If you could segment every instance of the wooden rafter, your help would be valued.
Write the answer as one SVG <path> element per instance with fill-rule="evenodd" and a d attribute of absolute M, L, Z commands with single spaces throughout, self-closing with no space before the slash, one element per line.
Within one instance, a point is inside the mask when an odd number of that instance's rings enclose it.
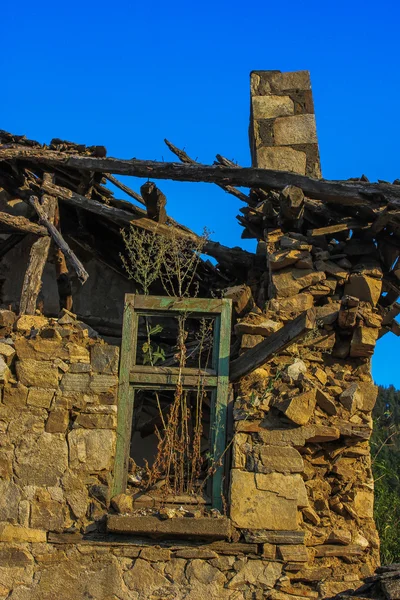
<path fill-rule="evenodd" d="M 82 284 L 86 281 L 89 276 L 82 264 L 65 241 L 60 233 L 48 217 L 44 211 L 38 200 L 35 196 L 30 196 L 29 202 L 37 212 L 40 220 L 46 227 L 51 237 L 64 254 L 67 260 L 72 266 Z"/>
<path fill-rule="evenodd" d="M 31 315 L 35 314 L 38 298 L 42 285 L 42 280 L 44 268 L 47 261 L 49 251 L 51 243 L 51 237 L 47 235 L 36 240 L 31 247 L 28 265 L 25 273 L 20 302 L 20 314 L 27 314 Z M 46 217 L 49 223 L 53 223 L 57 207 L 57 199 L 47 194 L 42 197 L 41 211 Z M 44 176 L 44 180 L 50 181 L 51 177 L 47 172 Z"/>
<path fill-rule="evenodd" d="M 140 214 L 136 214 L 98 202 L 98 201 L 84 197 L 66 188 L 43 182 L 43 189 L 49 193 L 53 193 L 61 200 L 88 211 L 108 219 L 122 227 L 130 226 L 131 224 L 149 231 L 169 236 L 171 233 L 171 227 L 165 224 L 155 222 Z M 204 252 L 214 257 L 221 262 L 230 264 L 233 260 L 237 265 L 249 268 L 254 263 L 254 255 L 239 248 L 229 248 L 210 240 L 205 243 Z M 199 238 L 195 233 L 186 228 L 176 228 L 175 234 L 197 242 Z"/>
<path fill-rule="evenodd" d="M 182 163 L 195 165 L 199 163 L 190 157 L 188 155 L 185 151 L 178 148 L 166 139 L 164 141 L 173 154 L 177 156 Z M 236 197 L 242 201 L 249 202 L 249 197 L 245 194 L 233 186 L 227 185 L 217 184 L 222 189 Z"/>
<path fill-rule="evenodd" d="M 17 231 L 20 231 L 24 233 L 30 233 L 41 236 L 47 236 L 48 234 L 46 228 L 36 223 L 31 222 L 30 220 L 22 216 L 14 216 L 4 212 L 0 212 L 0 223 Z"/>
<path fill-rule="evenodd" d="M 400 186 L 383 183 L 372 183 L 361 181 L 332 181 L 315 179 L 294 173 L 264 169 L 232 167 L 213 165 L 193 165 L 132 159 L 102 158 L 87 156 L 72 155 L 62 152 L 16 145 L 0 149 L 0 161 L 20 160 L 39 165 L 56 166 L 84 171 L 88 171 L 126 175 L 156 179 L 169 179 L 179 181 L 198 181 L 228 185 L 234 185 L 252 188 L 257 187 L 275 190 L 281 190 L 290 185 L 301 188 L 306 196 L 328 202 L 353 206 L 362 205 L 379 200 L 387 203 L 394 208 L 400 208 Z"/>
<path fill-rule="evenodd" d="M 144 205 L 145 205 L 145 202 L 142 196 L 127 186 L 125 185 L 117 179 L 111 174 L 106 172 L 105 176 L 108 181 L 109 181 L 119 189 L 134 199 L 138 202 Z"/>

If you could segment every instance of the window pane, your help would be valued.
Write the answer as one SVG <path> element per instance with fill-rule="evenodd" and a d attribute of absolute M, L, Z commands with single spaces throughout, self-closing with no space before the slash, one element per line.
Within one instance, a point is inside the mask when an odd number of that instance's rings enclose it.
<path fill-rule="evenodd" d="M 138 340 L 136 358 L 136 365 L 171 366 L 182 366 L 192 368 L 211 368 L 214 330 L 215 326 L 215 317 L 195 317 L 189 314 L 180 316 L 153 315 L 149 316 L 139 315 Z"/>
<path fill-rule="evenodd" d="M 196 390 L 182 390 L 180 394 L 175 390 L 137 390 L 135 394 L 135 403 L 130 450 L 130 464 L 127 484 L 140 491 L 151 490 L 151 494 L 159 493 L 161 499 L 164 494 L 191 494 L 207 492 L 209 480 L 208 471 L 212 462 L 210 442 L 211 392 L 200 389 Z"/>

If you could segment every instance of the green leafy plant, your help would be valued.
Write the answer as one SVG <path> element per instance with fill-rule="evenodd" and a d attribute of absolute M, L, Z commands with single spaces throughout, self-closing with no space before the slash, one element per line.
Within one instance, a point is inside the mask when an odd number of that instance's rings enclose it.
<path fill-rule="evenodd" d="M 121 261 L 130 279 L 133 279 L 140 288 L 143 294 L 148 295 L 152 284 L 160 278 L 161 269 L 164 262 L 164 255 L 166 248 L 164 241 L 164 237 L 155 232 L 150 232 L 136 228 L 132 226 L 127 230 L 120 230 L 125 247 L 125 254 L 120 254 Z"/>
<path fill-rule="evenodd" d="M 147 336 L 147 341 L 143 343 L 142 348 L 143 362 L 144 366 L 148 364 L 153 366 L 157 364 L 160 360 L 162 363 L 165 359 L 165 350 L 158 345 L 153 344 L 151 340 L 151 336 L 163 332 L 163 327 L 159 324 L 151 328 L 149 326 L 146 318 Z"/>
<path fill-rule="evenodd" d="M 206 395 L 200 375 L 197 387 L 189 398 L 189 392 L 182 388 L 182 371 L 186 366 L 189 354 L 186 342 L 188 334 L 186 330 L 188 314 L 181 314 L 178 318 L 178 329 L 174 357 L 178 365 L 178 379 L 171 404 L 167 414 L 163 413 L 158 392 L 155 395 L 163 429 L 155 427 L 158 440 L 157 454 L 152 465 L 147 465 L 147 488 L 151 487 L 161 480 L 164 482 L 163 494 L 171 494 L 193 493 L 199 490 L 199 478 L 204 459 L 201 450 L 201 443 L 203 432 L 203 405 Z M 167 295 L 180 298 L 185 297 L 195 297 L 198 292 L 198 268 L 201 261 L 201 254 L 208 237 L 208 232 L 197 238 L 182 236 L 172 228 L 169 236 L 143 231 L 131 227 L 129 231 L 123 231 L 122 235 L 126 250 L 121 259 L 128 276 L 135 281 L 144 294 L 149 294 L 152 284 L 160 284 Z M 153 366 L 162 364 L 166 359 L 165 351 L 153 338 L 163 331 L 162 325 L 151 326 L 145 316 L 146 338 L 141 348 L 143 364 Z M 200 359 L 206 357 L 206 363 L 211 360 L 212 338 L 212 327 L 203 319 L 196 335 L 195 348 L 190 351 L 191 358 L 198 355 L 198 367 L 201 371 Z"/>
<path fill-rule="evenodd" d="M 400 561 L 400 391 L 396 391 L 393 386 L 386 388 L 380 386 L 376 405 L 373 414 L 374 420 L 374 427 L 371 442 L 372 464 L 375 483 L 375 497 L 374 516 L 380 538 L 381 546 L 380 550 L 382 563 L 387 564 Z"/>

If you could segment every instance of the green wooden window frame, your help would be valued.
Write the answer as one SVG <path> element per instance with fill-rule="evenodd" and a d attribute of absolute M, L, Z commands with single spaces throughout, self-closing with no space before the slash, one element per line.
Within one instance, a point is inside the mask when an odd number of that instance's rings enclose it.
<path fill-rule="evenodd" d="M 162 389 L 175 388 L 179 367 L 156 367 L 136 365 L 136 359 L 138 324 L 140 316 L 162 316 L 186 313 L 196 317 L 207 316 L 215 316 L 212 361 L 211 369 L 204 369 L 200 373 L 198 368 L 186 368 L 181 371 L 183 384 L 186 389 L 197 388 L 199 374 L 204 384 L 211 392 L 212 411 L 211 415 L 210 442 L 213 456 L 217 458 L 223 456 L 226 444 L 226 429 L 229 383 L 229 363 L 231 328 L 231 300 L 225 299 L 178 298 L 127 294 L 125 298 L 119 380 L 116 454 L 114 467 L 113 496 L 126 490 L 135 389 Z M 212 477 L 211 490 L 212 507 L 222 510 L 223 464 L 216 469 Z"/>

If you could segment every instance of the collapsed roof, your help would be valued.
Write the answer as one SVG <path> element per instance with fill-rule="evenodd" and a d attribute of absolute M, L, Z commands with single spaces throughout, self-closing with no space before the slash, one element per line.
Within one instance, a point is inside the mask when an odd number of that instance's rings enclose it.
<path fill-rule="evenodd" d="M 251 168 L 241 168 L 218 154 L 215 165 L 207 166 L 196 163 L 184 152 L 167 142 L 168 146 L 183 164 L 107 158 L 104 146 L 85 146 L 54 139 L 47 145 L 0 131 L 0 180 L 2 203 L 0 215 L 0 233 L 11 234 L 0 244 L 0 259 L 28 233 L 43 236 L 50 234 L 62 251 L 82 282 L 88 277 L 84 267 L 65 240 L 72 240 L 76 246 L 94 253 L 98 259 L 125 276 L 119 256 L 124 247 L 119 230 L 129 225 L 169 236 L 172 230 L 178 235 L 194 241 L 199 237 L 186 227 L 168 217 L 165 210 L 166 200 L 161 191 L 150 182 L 142 186 L 140 195 L 114 178 L 115 174 L 185 181 L 199 181 L 215 183 L 245 203 L 238 218 L 244 229 L 242 237 L 258 239 L 262 245 L 276 227 L 304 236 L 323 248 L 328 243 L 346 243 L 346 252 L 380 258 L 385 266 L 382 305 L 391 305 L 400 294 L 397 265 L 400 243 L 400 181 L 371 183 L 364 177 L 347 181 L 330 181 L 314 179 L 293 173 Z M 203 251 L 217 260 L 216 268 L 208 260 L 202 263 L 200 277 L 203 290 L 209 290 L 211 285 L 222 287 L 245 280 L 251 268 L 257 265 L 265 270 L 258 256 L 238 248 L 229 248 L 208 240 Z M 46 217 L 36 197 L 49 196 L 59 200 L 60 214 L 58 229 Z M 115 198 L 107 182 L 122 190 L 137 204 Z M 12 207 L 16 198 L 24 200 L 24 209 L 18 213 Z M 251 188 L 248 195 L 234 186 Z"/>

